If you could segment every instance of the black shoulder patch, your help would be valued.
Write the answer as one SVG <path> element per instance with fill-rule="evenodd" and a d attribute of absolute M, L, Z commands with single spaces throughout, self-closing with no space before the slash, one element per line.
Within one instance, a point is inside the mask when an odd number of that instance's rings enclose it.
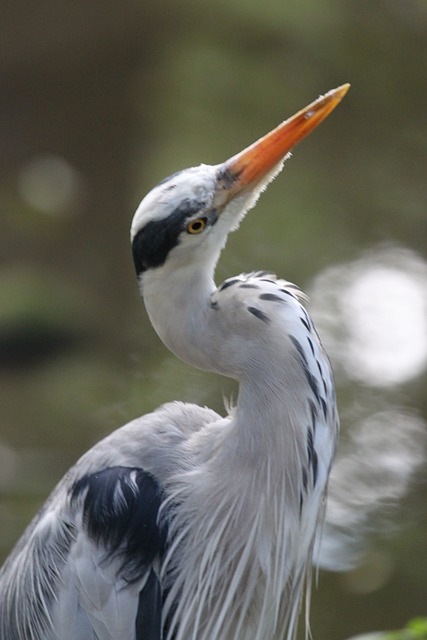
<path fill-rule="evenodd" d="M 119 559 L 120 565 L 119 573 L 129 582 L 136 581 L 156 557 L 164 553 L 167 533 L 166 526 L 158 524 L 158 514 L 162 499 L 162 490 L 152 475 L 138 468 L 117 467 L 106 468 L 101 471 L 83 476 L 74 485 L 71 492 L 71 502 L 75 501 L 84 494 L 83 503 L 83 518 L 88 534 L 96 543 L 104 545 L 109 559 Z"/>
<path fill-rule="evenodd" d="M 162 636 L 162 594 L 159 580 L 153 569 L 151 569 L 148 579 L 139 595 L 138 610 L 135 625 L 135 633 L 136 640 L 161 640 Z"/>

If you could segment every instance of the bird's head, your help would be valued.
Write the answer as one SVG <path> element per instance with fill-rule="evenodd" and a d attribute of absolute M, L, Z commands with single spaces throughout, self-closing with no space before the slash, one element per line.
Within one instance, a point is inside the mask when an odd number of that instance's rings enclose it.
<path fill-rule="evenodd" d="M 319 98 L 252 145 L 220 165 L 202 165 L 181 171 L 163 180 L 143 199 L 133 219 L 131 230 L 131 240 L 135 266 L 142 287 L 145 274 L 153 270 L 165 270 L 168 274 L 185 267 L 196 268 L 212 273 L 229 232 L 235 229 L 244 215 L 255 203 L 260 193 L 280 170 L 291 149 L 314 129 L 336 106 L 350 87 L 346 84 Z"/>

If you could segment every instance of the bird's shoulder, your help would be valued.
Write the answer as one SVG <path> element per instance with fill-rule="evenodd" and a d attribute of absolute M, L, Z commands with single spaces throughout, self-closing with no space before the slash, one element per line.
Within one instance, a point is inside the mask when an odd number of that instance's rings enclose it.
<path fill-rule="evenodd" d="M 212 296 L 213 301 L 218 301 L 225 299 L 229 296 L 246 298 L 255 297 L 269 292 L 275 293 L 281 298 L 286 299 L 287 296 L 302 303 L 308 299 L 302 290 L 295 284 L 279 277 L 273 272 L 265 270 L 261 270 L 247 273 L 243 273 L 228 278 L 222 282 Z"/>
<path fill-rule="evenodd" d="M 182 470 L 189 464 L 187 442 L 194 434 L 220 419 L 219 414 L 209 408 L 190 403 L 176 401 L 163 404 L 154 411 L 136 418 L 107 436 L 83 455 L 70 472 L 73 481 L 84 473 L 114 466 L 139 467 L 150 473 L 164 486 L 167 482 L 169 477 Z"/>
<path fill-rule="evenodd" d="M 308 315 L 303 306 L 308 298 L 298 286 L 279 277 L 271 271 L 257 271 L 243 274 L 228 278 L 216 289 L 211 298 L 211 308 L 217 311 L 229 313 L 239 313 L 246 312 L 268 325 L 273 318 L 284 313 L 291 316 L 298 314 Z"/>
<path fill-rule="evenodd" d="M 98 638 L 129 638 L 157 640 L 161 637 L 161 612 L 162 600 L 159 573 L 159 566 L 166 547 L 167 525 L 166 513 L 160 518 L 160 510 L 164 496 L 163 488 L 152 474 L 139 467 L 111 466 L 95 472 L 86 473 L 70 486 L 67 493 L 67 509 L 71 514 L 76 527 L 76 536 L 62 575 L 62 584 L 69 587 L 61 590 L 58 596 L 55 611 L 58 627 L 62 624 L 63 616 L 76 611 L 80 626 L 84 622 Z M 76 590 L 78 602 L 73 601 Z"/>
<path fill-rule="evenodd" d="M 118 429 L 90 449 L 66 474 L 27 529 L 0 573 L 1 600 L 9 602 L 8 613 L 3 615 L 0 601 L 0 639 L 17 640 L 28 637 L 47 640 L 59 637 L 63 640 L 90 639 L 133 638 L 160 639 L 160 615 L 162 599 L 158 568 L 165 549 L 168 514 L 164 503 L 168 478 L 191 465 L 186 446 L 191 435 L 219 418 L 215 412 L 195 405 L 178 402 L 166 404 Z M 16 618 L 14 612 L 25 612 Z M 19 617 L 19 628 L 13 625 Z"/>
<path fill-rule="evenodd" d="M 162 488 L 154 477 L 141 468 L 112 466 L 81 475 L 73 483 L 69 473 L 54 492 L 25 534 L 25 542 L 11 555 L 0 576 L 1 601 L 8 606 L 3 610 L 0 602 L 0 639 L 19 640 L 29 637 L 39 640 L 72 640 L 88 639 L 109 640 L 116 638 L 159 640 L 162 602 L 158 568 L 166 543 L 166 519 L 160 521 L 159 512 L 163 497 Z"/>

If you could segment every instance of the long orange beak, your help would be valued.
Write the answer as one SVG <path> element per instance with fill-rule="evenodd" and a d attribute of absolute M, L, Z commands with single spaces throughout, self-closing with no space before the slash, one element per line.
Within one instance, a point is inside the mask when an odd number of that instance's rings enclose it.
<path fill-rule="evenodd" d="M 335 89 L 320 97 L 247 148 L 231 158 L 225 164 L 227 171 L 233 180 L 233 185 L 229 191 L 231 198 L 247 186 L 253 187 L 264 180 L 287 155 L 291 149 L 319 125 L 335 108 L 350 88 L 350 84 L 347 83 Z"/>

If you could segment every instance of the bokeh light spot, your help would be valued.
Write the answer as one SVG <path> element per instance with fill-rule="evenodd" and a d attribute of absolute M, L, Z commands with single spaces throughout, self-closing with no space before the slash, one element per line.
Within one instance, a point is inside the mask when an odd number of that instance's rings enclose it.
<path fill-rule="evenodd" d="M 82 179 L 78 171 L 67 161 L 63 157 L 51 154 L 38 156 L 23 166 L 18 176 L 18 188 L 20 195 L 25 202 L 39 211 L 49 214 L 61 214 L 67 211 L 72 203 L 76 200 L 82 189 Z"/>
<path fill-rule="evenodd" d="M 427 265 L 418 255 L 406 249 L 388 247 L 369 252 L 354 262 L 329 268 L 317 277 L 311 295 L 313 302 L 313 314 L 327 348 L 341 374 L 370 386 L 387 387 L 407 382 L 423 372 L 427 364 Z"/>

